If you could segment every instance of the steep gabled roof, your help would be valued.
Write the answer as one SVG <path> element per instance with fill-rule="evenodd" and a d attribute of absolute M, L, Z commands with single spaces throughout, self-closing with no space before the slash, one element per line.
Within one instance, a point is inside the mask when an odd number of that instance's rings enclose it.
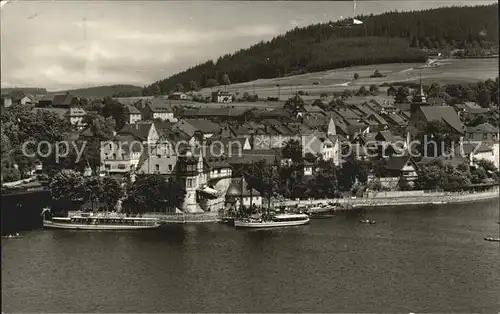
<path fill-rule="evenodd" d="M 409 156 L 391 156 L 387 161 L 384 167 L 385 169 L 390 170 L 402 170 L 407 163 L 411 161 L 411 157 Z"/>
<path fill-rule="evenodd" d="M 481 133 L 485 134 L 490 133 L 495 133 L 493 134 L 499 133 L 499 128 L 492 125 L 488 123 L 484 123 L 473 127 L 468 127 L 466 131 L 468 133 Z"/>
<path fill-rule="evenodd" d="M 68 107 L 72 105 L 76 98 L 75 96 L 68 94 L 58 94 L 60 95 L 55 95 L 52 102 L 52 106 L 61 106 Z"/>
<path fill-rule="evenodd" d="M 153 112 L 169 113 L 173 113 L 173 109 L 169 102 L 162 97 L 154 97 L 148 105 Z"/>
<path fill-rule="evenodd" d="M 408 123 L 400 114 L 396 113 L 387 113 L 382 116 L 389 122 L 393 122 L 390 124 L 394 124 L 398 126 L 404 126 L 408 124 Z"/>
<path fill-rule="evenodd" d="M 221 126 L 220 125 L 209 120 L 203 119 L 182 119 L 184 120 L 180 120 L 177 124 L 188 124 L 194 128 L 196 130 L 201 132 L 205 134 L 210 133 L 216 133 L 220 132 L 221 128 Z"/>
<path fill-rule="evenodd" d="M 135 106 L 131 105 L 124 105 L 124 109 L 125 113 L 130 115 L 133 114 L 141 114 L 141 113 Z"/>
<path fill-rule="evenodd" d="M 120 135 L 125 135 L 129 134 L 134 136 L 137 139 L 142 140 L 146 140 L 149 134 L 149 132 L 153 124 L 152 122 L 148 122 L 150 123 L 145 123 L 127 124 L 120 130 L 116 133 Z"/>
<path fill-rule="evenodd" d="M 452 128 L 458 133 L 463 134 L 464 132 L 464 126 L 460 120 L 453 107 L 447 106 L 421 106 L 420 109 L 424 115 L 427 121 L 434 121 L 436 120 L 444 122 Z"/>

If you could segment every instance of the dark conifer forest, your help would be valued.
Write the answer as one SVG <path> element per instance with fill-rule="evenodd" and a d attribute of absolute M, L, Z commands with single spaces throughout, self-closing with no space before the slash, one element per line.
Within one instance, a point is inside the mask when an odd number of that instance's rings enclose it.
<path fill-rule="evenodd" d="M 427 60 L 427 51 L 462 49 L 462 54 L 477 55 L 478 50 L 496 47 L 498 42 L 498 4 L 485 6 L 465 7 L 453 7 L 407 12 L 389 12 L 378 15 L 363 15 L 355 17 L 364 24 L 353 25 L 347 20 L 312 25 L 302 28 L 296 28 L 267 42 L 261 42 L 246 49 L 242 49 L 231 54 L 226 54 L 215 61 L 209 60 L 144 88 L 143 95 L 153 95 L 159 91 L 163 94 L 181 90 L 187 91 L 197 87 L 209 87 L 224 83 L 224 74 L 229 77 L 232 84 L 263 78 L 272 78 L 344 67 L 348 66 L 403 62 L 418 62 Z"/>

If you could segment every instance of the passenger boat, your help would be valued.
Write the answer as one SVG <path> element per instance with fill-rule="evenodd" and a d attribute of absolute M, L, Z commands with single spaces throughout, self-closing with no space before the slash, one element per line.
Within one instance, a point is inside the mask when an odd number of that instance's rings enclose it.
<path fill-rule="evenodd" d="M 157 218 L 127 217 L 125 215 L 116 213 L 100 213 L 96 214 L 90 213 L 78 213 L 80 214 L 75 214 L 69 217 L 54 217 L 50 220 L 43 219 L 43 226 L 46 228 L 61 229 L 84 230 L 126 230 L 149 229 L 159 228 L 161 224 Z"/>
<path fill-rule="evenodd" d="M 368 224 L 373 224 L 377 223 L 373 220 L 368 219 L 366 220 L 362 220 L 358 221 L 361 223 Z"/>
<path fill-rule="evenodd" d="M 487 237 L 483 240 L 487 241 L 496 242 L 500 242 L 500 238 L 488 237 Z"/>
<path fill-rule="evenodd" d="M 270 219 L 266 219 L 258 218 L 259 219 L 251 218 L 239 219 L 234 221 L 234 226 L 238 228 L 269 228 L 278 227 L 295 226 L 307 224 L 310 220 L 308 215 L 304 214 L 291 214 L 288 213 L 284 214 L 273 215 Z"/>

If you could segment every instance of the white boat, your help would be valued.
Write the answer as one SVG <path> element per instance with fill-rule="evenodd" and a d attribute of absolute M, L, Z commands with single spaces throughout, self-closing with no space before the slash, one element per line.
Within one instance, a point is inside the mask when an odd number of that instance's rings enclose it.
<path fill-rule="evenodd" d="M 43 219 L 43 224 L 44 228 L 62 229 L 81 230 L 126 230 L 149 229 L 159 228 L 161 224 L 157 218 L 127 217 L 123 214 L 111 213 L 101 213 L 97 214 L 89 213 L 79 213 L 81 214 L 76 214 L 69 217 L 54 217 L 50 220 Z"/>
<path fill-rule="evenodd" d="M 245 219 L 239 219 L 234 221 L 234 226 L 241 228 L 268 228 L 279 227 L 294 226 L 303 225 L 309 223 L 310 219 L 308 215 L 304 214 L 279 214 L 274 216 L 270 220 L 256 219 L 249 218 Z"/>

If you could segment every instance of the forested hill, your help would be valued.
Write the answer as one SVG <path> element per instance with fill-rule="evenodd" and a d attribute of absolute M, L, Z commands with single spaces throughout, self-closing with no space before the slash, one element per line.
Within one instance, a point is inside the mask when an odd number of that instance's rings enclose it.
<path fill-rule="evenodd" d="M 102 86 L 83 88 L 64 91 L 50 92 L 50 94 L 59 94 L 68 92 L 72 95 L 80 97 L 93 97 L 97 98 L 108 97 L 128 97 L 141 96 L 142 87 L 131 85 L 111 85 L 109 86 Z"/>
<path fill-rule="evenodd" d="M 352 65 L 400 62 L 413 62 L 426 59 L 427 55 L 420 48 L 439 49 L 465 49 L 470 51 L 495 45 L 498 41 L 497 4 L 485 6 L 465 7 L 452 7 L 410 12 L 390 12 L 378 15 L 359 16 L 355 17 L 364 24 L 351 26 L 345 21 L 317 24 L 301 28 L 296 28 L 267 42 L 261 42 L 253 46 L 222 57 L 215 62 L 211 60 L 159 81 L 143 89 L 145 95 L 164 93 L 182 89 L 188 90 L 220 84 L 245 82 L 261 78 L 268 78 L 314 71 L 319 71 Z"/>

